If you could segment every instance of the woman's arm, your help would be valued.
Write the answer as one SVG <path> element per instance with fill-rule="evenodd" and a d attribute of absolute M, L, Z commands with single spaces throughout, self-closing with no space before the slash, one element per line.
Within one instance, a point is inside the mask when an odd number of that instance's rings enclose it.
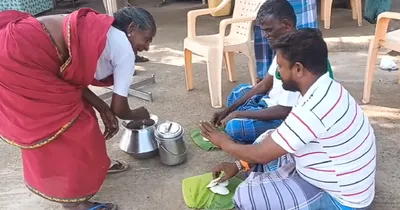
<path fill-rule="evenodd" d="M 112 97 L 111 108 L 111 109 L 115 115 L 121 119 L 128 120 L 136 120 L 149 119 L 150 115 L 148 111 L 143 107 L 141 107 L 137 109 L 131 110 L 128 102 L 127 97 L 124 97 L 114 93 Z"/>
<path fill-rule="evenodd" d="M 109 106 L 102 100 L 96 95 L 88 88 L 85 88 L 83 91 L 83 95 L 84 99 L 92 105 L 98 112 L 102 113 L 105 109 L 109 109 Z"/>
<path fill-rule="evenodd" d="M 119 129 L 118 124 L 118 120 L 112 112 L 107 104 L 96 95 L 88 88 L 83 89 L 83 95 L 84 99 L 90 103 L 100 114 L 100 116 L 103 122 L 105 127 L 104 131 L 104 135 L 106 139 L 106 140 L 111 138 L 117 133 Z"/>
<path fill-rule="evenodd" d="M 126 120 L 134 120 L 149 119 L 150 117 L 148 112 L 145 108 L 141 107 L 137 109 L 133 110 L 130 109 L 127 98 L 114 93 L 112 98 L 111 109 L 111 110 L 118 118 Z M 85 88 L 83 91 L 83 95 L 85 100 L 89 102 L 98 112 L 102 113 L 106 109 L 110 109 L 110 107 L 105 102 L 92 92 L 89 88 Z"/>
<path fill-rule="evenodd" d="M 145 108 L 141 107 L 135 110 L 131 110 L 128 102 L 128 94 L 130 86 L 132 81 L 131 79 L 134 73 L 135 69 L 135 54 L 129 41 L 126 36 L 126 34 L 112 27 L 111 26 L 109 33 L 105 52 L 108 53 L 108 57 L 111 58 L 111 63 L 114 81 L 113 93 L 111 105 L 111 110 L 118 118 L 126 120 L 138 120 L 149 119 L 150 117 L 149 113 Z"/>

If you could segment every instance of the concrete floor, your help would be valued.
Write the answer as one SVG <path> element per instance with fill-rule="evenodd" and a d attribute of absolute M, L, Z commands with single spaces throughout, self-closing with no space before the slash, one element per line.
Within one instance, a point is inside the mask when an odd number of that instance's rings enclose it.
<path fill-rule="evenodd" d="M 150 103 L 134 98 L 129 98 L 131 108 L 145 106 L 153 113 L 159 116 L 162 121 L 167 120 L 178 122 L 185 128 L 187 133 L 192 129 L 197 127 L 197 123 L 201 120 L 208 120 L 216 110 L 210 107 L 205 63 L 198 57 L 194 56 L 195 90 L 188 92 L 185 88 L 182 46 L 186 33 L 186 14 L 189 10 L 204 7 L 197 2 L 189 3 L 173 3 L 161 8 L 154 7 L 157 1 L 143 1 L 138 3 L 148 9 L 155 17 L 158 27 L 158 32 L 150 51 L 142 54 L 152 59 L 149 63 L 138 64 L 138 78 L 143 78 L 156 73 L 157 84 L 146 87 L 146 91 L 153 91 L 154 102 Z M 170 167 L 164 166 L 160 163 L 158 158 L 141 161 L 136 160 L 119 150 L 118 145 L 121 132 L 107 143 L 109 155 L 113 158 L 118 158 L 129 162 L 131 167 L 127 172 L 108 176 L 100 192 L 95 196 L 94 200 L 115 202 L 124 210 L 148 210 L 152 209 L 175 210 L 187 209 L 182 197 L 181 182 L 184 178 L 210 172 L 213 166 L 220 162 L 231 159 L 222 151 L 205 152 L 201 150 L 187 138 L 188 158 L 186 163 L 178 166 Z M 400 126 L 400 115 L 397 72 L 386 72 L 378 70 L 373 85 L 373 92 L 371 104 L 363 106 L 375 128 L 378 144 L 378 161 L 376 195 L 374 203 L 374 209 L 379 210 L 399 209 L 400 203 L 400 174 L 399 170 L 400 148 L 398 141 L 400 135 L 396 131 Z M 338 81 L 342 82 L 355 98 L 360 101 L 362 94 L 364 70 L 367 57 L 368 36 L 372 35 L 375 27 L 365 22 L 362 27 L 357 27 L 356 22 L 351 19 L 349 10 L 333 10 L 333 18 L 331 30 L 323 30 L 330 48 L 330 59 Z M 5 144 L 0 144 L 0 210 L 7 210 L 44 210 L 59 209 L 58 205 L 47 201 L 31 193 L 24 187 L 20 154 L 19 150 Z M 248 83 L 249 79 L 245 56 L 237 55 L 236 59 L 238 75 L 238 83 L 229 83 L 224 73 L 223 78 L 223 94 L 225 99 L 232 88 L 239 83 Z M 205 16 L 199 19 L 198 26 L 200 34 L 216 33 L 220 18 Z M 88 6 L 100 11 L 104 11 L 101 1 L 89 0 L 80 0 L 85 2 L 79 6 Z M 400 6 L 395 3 L 394 10 L 400 11 Z M 62 12 L 63 8 L 54 12 Z"/>

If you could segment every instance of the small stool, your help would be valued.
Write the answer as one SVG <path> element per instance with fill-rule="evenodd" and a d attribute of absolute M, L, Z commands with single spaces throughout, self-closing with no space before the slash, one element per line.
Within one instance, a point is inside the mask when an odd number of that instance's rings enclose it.
<path fill-rule="evenodd" d="M 153 101 L 152 93 L 139 90 L 137 89 L 146 85 L 153 84 L 157 81 L 155 81 L 155 76 L 153 73 L 152 76 L 139 82 L 132 84 L 128 93 L 130 95 L 150 102 L 154 102 Z"/>
<path fill-rule="evenodd" d="M 162 0 L 161 3 L 157 4 L 156 7 L 161 7 L 166 5 L 170 2 L 167 2 L 167 0 Z"/>
<path fill-rule="evenodd" d="M 128 95 L 145 100 L 151 102 L 153 102 L 152 92 L 147 92 L 140 90 L 137 89 L 146 85 L 153 84 L 156 82 L 154 73 L 152 74 L 150 78 L 145 79 L 139 82 L 135 83 L 131 85 L 129 90 Z M 111 97 L 112 97 L 113 92 L 112 91 L 103 94 L 98 97 L 103 100 L 110 98 Z M 112 90 L 112 88 L 108 87 L 105 88 L 107 89 Z"/>

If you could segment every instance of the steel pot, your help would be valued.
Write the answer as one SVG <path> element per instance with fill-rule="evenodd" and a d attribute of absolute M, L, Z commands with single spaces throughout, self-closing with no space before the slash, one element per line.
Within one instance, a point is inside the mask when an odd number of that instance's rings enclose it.
<path fill-rule="evenodd" d="M 158 155 L 158 147 L 154 137 L 154 131 L 158 123 L 158 116 L 150 114 L 150 118 L 155 121 L 154 125 L 139 129 L 130 129 L 126 127 L 129 121 L 123 121 L 122 126 L 124 130 L 119 144 L 120 149 L 125 152 L 137 159 L 147 159 Z"/>
<path fill-rule="evenodd" d="M 155 131 L 155 138 L 157 142 L 159 149 L 160 160 L 163 164 L 171 166 L 180 164 L 186 161 L 187 157 L 187 149 L 183 138 L 184 134 L 184 129 L 177 123 L 168 121 L 159 125 Z"/>

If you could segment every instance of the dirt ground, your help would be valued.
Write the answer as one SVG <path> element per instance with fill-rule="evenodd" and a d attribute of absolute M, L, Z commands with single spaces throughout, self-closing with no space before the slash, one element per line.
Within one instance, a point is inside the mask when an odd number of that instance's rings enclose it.
<path fill-rule="evenodd" d="M 137 2 L 149 10 L 155 17 L 158 27 L 158 32 L 149 52 L 142 53 L 151 59 L 149 63 L 138 64 L 138 76 L 134 79 L 147 77 L 154 73 L 157 83 L 144 89 L 153 93 L 154 102 L 152 103 L 129 97 L 131 107 L 145 106 L 153 113 L 159 116 L 162 121 L 168 120 L 180 123 L 188 134 L 191 129 L 196 128 L 199 120 L 208 120 L 216 109 L 211 108 L 209 97 L 205 63 L 200 57 L 194 56 L 195 90 L 188 92 L 185 87 L 182 46 L 186 33 L 186 13 L 190 10 L 205 7 L 198 2 L 175 2 L 159 8 L 155 6 L 159 0 L 143 0 Z M 232 159 L 222 151 L 204 152 L 192 143 L 186 134 L 186 144 L 188 148 L 188 161 L 182 165 L 171 167 L 163 166 L 157 158 L 140 161 L 134 159 L 120 150 L 118 144 L 122 131 L 107 143 L 110 157 L 124 160 L 130 163 L 130 169 L 123 173 L 108 176 L 100 192 L 93 199 L 97 201 L 109 201 L 117 203 L 124 210 L 148 210 L 152 209 L 175 210 L 188 209 L 183 201 L 181 185 L 182 179 L 209 172 L 215 164 Z M 400 156 L 399 135 L 395 130 L 400 129 L 400 117 L 398 85 L 398 72 L 388 72 L 377 70 L 374 79 L 371 103 L 363 106 L 373 125 L 377 137 L 378 149 L 378 157 L 376 195 L 373 209 L 380 210 L 399 209 L 400 203 L 400 173 L 398 169 Z M 351 19 L 350 10 L 334 9 L 331 30 L 322 30 L 330 49 L 329 57 L 337 79 L 348 89 L 357 100 L 361 101 L 363 85 L 364 71 L 366 63 L 368 42 L 374 31 L 374 26 L 364 21 L 363 27 L 357 27 L 357 23 Z M 59 209 L 58 205 L 47 201 L 31 193 L 24 185 L 20 153 L 18 149 L 2 143 L 0 149 L 0 210 L 46 210 Z M 232 88 L 239 83 L 247 83 L 251 80 L 248 75 L 247 62 L 244 56 L 236 55 L 238 78 L 237 83 L 230 83 L 224 73 L 223 78 L 223 94 L 225 99 Z M 205 16 L 198 20 L 198 34 L 217 33 L 220 18 Z M 81 0 L 79 6 L 90 7 L 103 12 L 102 0 Z M 52 13 L 60 13 L 71 7 L 67 4 Z M 395 1 L 393 11 L 400 11 L 400 3 Z M 391 28 L 397 28 L 395 23 Z"/>

